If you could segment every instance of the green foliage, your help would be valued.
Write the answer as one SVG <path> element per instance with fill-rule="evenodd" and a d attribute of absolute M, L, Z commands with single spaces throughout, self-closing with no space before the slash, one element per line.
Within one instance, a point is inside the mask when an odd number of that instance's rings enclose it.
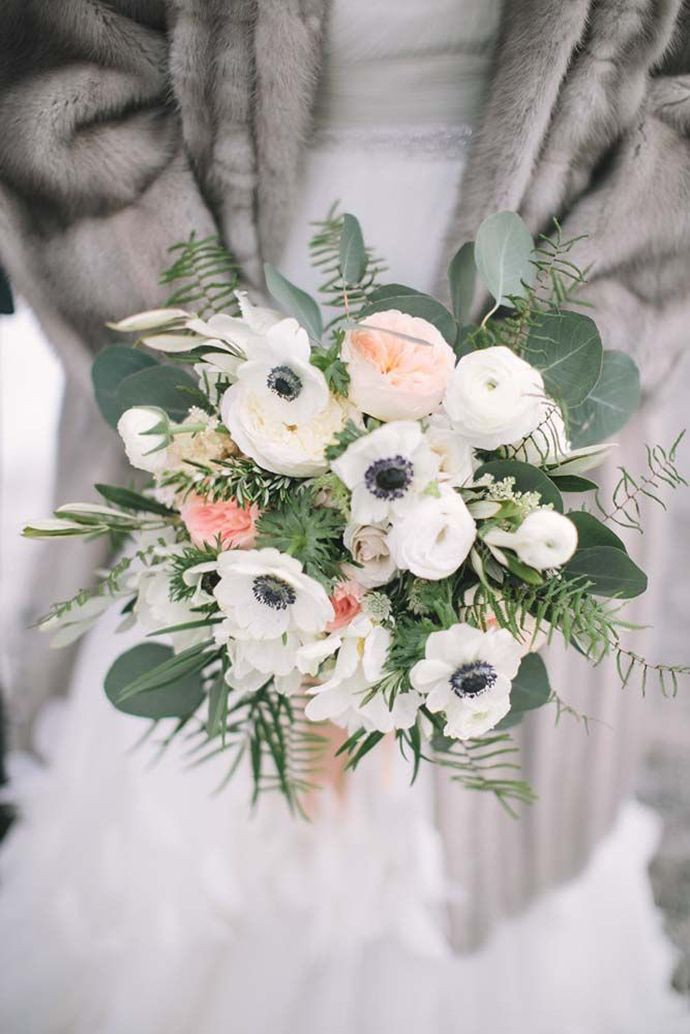
<path fill-rule="evenodd" d="M 498 305 L 514 307 L 514 298 L 524 296 L 527 288 L 533 284 L 535 278 L 534 255 L 534 242 L 522 219 L 516 213 L 505 211 L 493 214 L 482 222 L 477 232 L 474 248 L 475 261 L 479 275 Z"/>
<path fill-rule="evenodd" d="M 293 284 L 271 265 L 266 263 L 264 267 L 267 287 L 270 293 L 283 311 L 292 316 L 304 327 L 314 342 L 319 343 L 323 334 L 323 324 L 319 307 L 312 297 L 304 291 Z"/>
<path fill-rule="evenodd" d="M 569 579 L 585 579 L 588 584 L 589 591 L 595 595 L 627 599 L 635 597 L 645 592 L 647 587 L 647 577 L 623 550 L 616 546 L 600 545 L 578 549 L 575 554 L 562 570 L 563 577 Z"/>
<path fill-rule="evenodd" d="M 194 493 L 215 502 L 235 499 L 239 505 L 244 507 L 256 504 L 262 510 L 271 506 L 280 505 L 296 491 L 301 491 L 303 483 L 287 476 L 274 474 L 260 468 L 248 458 L 239 456 L 215 461 L 209 466 L 198 467 L 198 475 L 177 473 L 166 481 L 166 485 L 176 485 L 184 494 Z"/>
<path fill-rule="evenodd" d="M 345 309 L 344 313 L 336 316 L 331 325 L 337 324 L 349 314 L 363 305 L 371 292 L 378 284 L 378 278 L 384 269 L 384 265 L 374 254 L 371 248 L 365 245 L 366 267 L 362 276 L 354 283 L 348 284 L 344 281 L 341 269 L 345 216 L 337 215 L 335 205 L 325 219 L 314 224 L 316 229 L 309 246 L 312 265 L 318 270 L 323 279 L 319 287 L 319 292 L 324 299 L 326 305 L 332 308 Z"/>
<path fill-rule="evenodd" d="M 562 498 L 553 481 L 537 467 L 521 461 L 507 460 L 493 460 L 482 465 L 475 473 L 475 481 L 486 474 L 490 474 L 498 481 L 508 477 L 514 479 L 515 487 L 519 492 L 528 493 L 535 492 L 539 493 L 543 505 L 551 504 L 555 510 L 562 513 L 564 508 Z"/>
<path fill-rule="evenodd" d="M 340 357 L 340 348 L 342 336 L 338 334 L 338 339 L 327 349 L 322 348 L 311 351 L 311 363 L 322 371 L 330 390 L 337 395 L 347 397 L 350 381 L 349 371 Z"/>
<path fill-rule="evenodd" d="M 347 288 L 357 285 L 363 280 L 367 270 L 368 257 L 363 238 L 361 227 L 357 219 L 352 215 L 347 213 L 342 216 L 342 228 L 340 241 L 339 262 L 339 268 L 343 283 Z"/>
<path fill-rule="evenodd" d="M 124 408 L 118 398 L 118 390 L 121 383 L 132 374 L 160 365 L 154 357 L 128 346 L 113 345 L 107 347 L 98 353 L 92 365 L 91 374 L 96 401 L 103 417 L 111 427 L 115 428 Z"/>
<path fill-rule="evenodd" d="M 332 462 L 345 452 L 348 446 L 367 433 L 366 429 L 359 426 L 349 419 L 343 429 L 335 434 L 333 441 L 328 445 L 325 451 L 325 456 L 328 461 Z"/>
<path fill-rule="evenodd" d="M 105 678 L 105 693 L 114 706 L 125 713 L 157 720 L 168 717 L 185 717 L 193 713 L 201 703 L 203 696 L 198 667 L 180 664 L 181 655 L 175 656 L 171 648 L 157 643 L 142 643 L 125 652 L 112 664 Z M 161 672 L 167 667 L 170 677 L 146 690 L 130 693 L 130 686 L 151 683 L 155 672 Z"/>
<path fill-rule="evenodd" d="M 378 312 L 393 309 L 424 319 L 433 325 L 450 345 L 454 346 L 457 338 L 458 327 L 453 315 L 439 302 L 430 296 L 399 284 L 381 286 L 370 293 L 366 303 L 357 318 L 365 323 L 368 316 Z"/>
<path fill-rule="evenodd" d="M 470 315 L 476 287 L 476 266 L 474 254 L 474 243 L 470 241 L 463 244 L 451 261 L 448 273 L 452 304 L 454 314 L 461 326 L 467 326 L 470 322 Z"/>
<path fill-rule="evenodd" d="M 510 710 L 508 714 L 499 724 L 497 728 L 502 729 L 510 728 L 522 720 L 526 711 L 540 708 L 549 702 L 551 698 L 551 689 L 545 664 L 538 653 L 528 653 L 522 660 L 518 671 L 511 685 L 510 702 Z"/>
<path fill-rule="evenodd" d="M 640 380 L 638 368 L 632 359 L 624 353 L 606 350 L 604 354 L 600 378 L 588 396 L 581 404 L 568 411 L 568 423 L 572 447 L 577 448 L 602 442 L 622 429 L 640 405 Z"/>
<path fill-rule="evenodd" d="M 620 468 L 621 476 L 613 491 L 611 504 L 605 507 L 598 492 L 596 499 L 603 521 L 610 521 L 622 527 L 642 532 L 641 514 L 641 504 L 646 498 L 667 509 L 659 494 L 665 487 L 673 490 L 689 484 L 676 467 L 677 450 L 685 435 L 684 430 L 676 439 L 668 451 L 659 445 L 646 447 L 647 461 L 647 471 L 634 477 L 625 468 Z"/>
<path fill-rule="evenodd" d="M 587 316 L 569 311 L 538 313 L 533 317 L 523 349 L 523 358 L 542 373 L 547 392 L 569 408 L 581 404 L 596 385 L 601 375 L 603 359 L 603 350 L 596 324 Z"/>
<path fill-rule="evenodd" d="M 626 547 L 622 540 L 611 530 L 590 513 L 585 511 L 570 511 L 567 515 L 577 529 L 578 535 L 578 548 L 582 549 L 603 546 L 615 548 L 626 552 Z"/>
<path fill-rule="evenodd" d="M 209 403 L 206 397 L 199 389 L 195 381 L 180 369 L 170 366 L 156 365 L 158 366 L 141 370 L 126 377 L 118 384 L 116 395 L 116 404 L 121 413 L 132 406 L 152 406 L 164 410 L 173 421 L 184 421 L 191 406 L 196 405 L 206 409 Z"/>
<path fill-rule="evenodd" d="M 202 549 L 192 546 L 188 546 L 178 553 L 171 555 L 169 560 L 172 571 L 169 594 L 172 601 L 179 601 L 190 599 L 194 596 L 196 589 L 195 585 L 189 585 L 185 580 L 184 576 L 186 572 L 202 564 L 217 561 L 217 552 L 209 547 Z"/>
<path fill-rule="evenodd" d="M 174 519 L 175 514 L 171 509 L 159 503 L 154 499 L 127 488 L 102 484 L 96 484 L 94 487 L 105 500 L 119 507 L 136 512 L 150 513 Z"/>
<path fill-rule="evenodd" d="M 257 522 L 257 549 L 271 547 L 296 558 L 302 563 L 306 573 L 329 588 L 340 573 L 340 564 L 347 556 L 342 540 L 345 521 L 339 510 L 327 508 L 314 508 L 312 496 L 306 491 L 289 496 L 280 506 L 261 514 Z"/>
<path fill-rule="evenodd" d="M 166 301 L 166 307 L 176 307 L 185 308 L 197 313 L 204 319 L 215 313 L 222 312 L 239 315 L 239 308 L 235 296 L 239 283 L 239 268 L 227 249 L 215 235 L 197 241 L 193 232 L 187 241 L 174 246 L 169 250 L 174 259 L 169 268 L 164 271 L 161 277 L 161 285 L 173 287 L 173 292 Z"/>

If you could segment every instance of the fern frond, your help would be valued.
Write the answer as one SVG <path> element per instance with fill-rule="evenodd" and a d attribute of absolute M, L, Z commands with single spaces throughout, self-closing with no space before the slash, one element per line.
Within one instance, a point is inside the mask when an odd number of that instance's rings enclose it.
<path fill-rule="evenodd" d="M 327 307 L 346 310 L 334 317 L 328 327 L 333 327 L 346 318 L 348 313 L 361 308 L 366 302 L 371 292 L 380 286 L 379 278 L 386 268 L 382 260 L 376 256 L 372 248 L 366 247 L 368 261 L 365 276 L 357 286 L 346 288 L 343 282 L 340 269 L 340 245 L 343 226 L 343 216 L 337 214 L 337 205 L 334 205 L 325 219 L 313 223 L 315 230 L 309 244 L 309 251 L 312 265 L 318 272 L 321 278 L 318 289 Z"/>
<path fill-rule="evenodd" d="M 685 435 L 683 430 L 667 451 L 659 445 L 652 447 L 646 445 L 647 463 L 647 472 L 634 476 L 624 468 L 619 468 L 621 477 L 613 490 L 610 505 L 604 505 L 598 492 L 595 497 L 596 504 L 601 514 L 600 519 L 642 533 L 642 501 L 646 498 L 666 509 L 666 505 L 659 494 L 664 491 L 664 487 L 674 490 L 681 486 L 687 486 L 688 482 L 676 467 L 676 456 L 678 448 Z"/>
<path fill-rule="evenodd" d="M 161 276 L 160 284 L 173 286 L 173 292 L 166 301 L 166 307 L 178 307 L 190 309 L 203 318 L 222 311 L 235 315 L 240 313 L 235 293 L 239 285 L 239 268 L 232 256 L 216 235 L 197 240 L 193 232 L 187 241 L 173 246 L 170 250 L 175 259 Z"/>

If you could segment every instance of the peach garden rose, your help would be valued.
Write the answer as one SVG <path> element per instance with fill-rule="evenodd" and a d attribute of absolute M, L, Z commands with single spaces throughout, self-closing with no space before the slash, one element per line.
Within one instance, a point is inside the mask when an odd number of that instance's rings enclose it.
<path fill-rule="evenodd" d="M 439 408 L 455 366 L 455 353 L 436 328 L 426 320 L 393 309 L 369 315 L 358 327 L 347 332 L 343 341 L 341 353 L 350 374 L 349 398 L 364 413 L 381 420 L 420 419 L 429 415 Z"/>
<path fill-rule="evenodd" d="M 256 534 L 256 521 L 259 515 L 259 508 L 255 505 L 241 508 L 235 500 L 212 502 L 198 496 L 191 496 L 180 506 L 180 512 L 193 544 L 200 548 L 206 545 L 215 545 L 219 537 L 224 548 L 252 548 Z"/>

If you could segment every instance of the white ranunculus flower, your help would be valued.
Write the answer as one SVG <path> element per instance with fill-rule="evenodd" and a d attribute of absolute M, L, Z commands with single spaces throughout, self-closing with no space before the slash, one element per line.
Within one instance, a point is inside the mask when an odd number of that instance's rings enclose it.
<path fill-rule="evenodd" d="M 474 447 L 488 450 L 514 442 L 531 433 L 543 419 L 545 394 L 542 376 L 539 372 L 505 346 L 496 346 L 468 353 L 459 360 L 445 395 L 444 407 L 455 428 Z"/>
<path fill-rule="evenodd" d="M 417 663 L 410 672 L 410 681 L 417 691 L 426 695 L 426 706 L 434 713 L 443 712 L 446 718 L 445 735 L 460 739 L 467 739 L 482 735 L 495 726 L 509 711 L 511 683 L 517 673 L 521 659 L 521 646 L 506 629 L 482 631 L 464 623 L 459 623 L 446 630 L 432 633 L 426 640 L 425 659 Z"/>
<path fill-rule="evenodd" d="M 123 441 L 127 457 L 132 466 L 150 473 L 159 473 L 166 468 L 168 461 L 167 437 L 163 434 L 148 434 L 157 424 L 167 420 L 165 413 L 158 408 L 141 406 L 128 409 L 121 416 L 117 425 L 117 430 Z"/>
<path fill-rule="evenodd" d="M 562 461 L 568 456 L 570 448 L 565 425 L 560 407 L 545 398 L 541 421 L 535 429 L 527 436 L 507 447 L 506 452 L 509 458 L 528 463 L 538 467 Z"/>
<path fill-rule="evenodd" d="M 425 435 L 426 441 L 439 458 L 439 470 L 437 476 L 439 483 L 454 487 L 458 487 L 472 480 L 475 467 L 473 460 L 473 450 L 469 444 L 452 426 L 448 417 L 443 414 L 436 414 L 429 419 Z"/>
<path fill-rule="evenodd" d="M 301 423 L 286 422 L 276 411 L 272 398 L 268 393 L 257 394 L 246 390 L 240 382 L 227 389 L 221 403 L 222 419 L 237 446 L 259 466 L 272 472 L 299 478 L 310 477 L 325 472 L 328 466 L 325 456 L 326 447 L 354 414 L 346 402 L 330 397 L 322 410 Z"/>
<path fill-rule="evenodd" d="M 363 586 L 370 589 L 383 585 L 390 581 L 396 571 L 396 565 L 390 554 L 387 538 L 388 526 L 376 524 L 357 524 L 351 521 L 345 528 L 343 537 L 344 543 L 358 566 L 345 564 L 343 568 L 348 577 L 354 578 Z"/>
<path fill-rule="evenodd" d="M 334 662 L 327 663 L 324 681 L 308 689 L 312 697 L 304 712 L 311 721 L 329 720 L 352 731 L 362 726 L 369 731 L 390 732 L 397 728 L 408 728 L 414 723 L 421 700 L 417 693 L 399 694 L 390 710 L 381 693 L 364 703 L 369 690 L 383 677 L 391 637 L 388 630 L 374 624 L 367 616 L 360 614 L 344 628 L 326 639 L 304 647 L 298 655 L 298 662 L 304 671 L 314 675 L 321 664 L 331 656 L 335 657 Z"/>
<path fill-rule="evenodd" d="M 418 577 L 429 580 L 439 580 L 449 576 L 459 568 L 468 555 L 476 536 L 475 523 L 460 495 L 451 488 L 441 488 L 439 496 L 424 496 L 417 500 L 405 513 L 394 519 L 388 538 L 390 553 L 399 569 L 410 571 Z"/>
<path fill-rule="evenodd" d="M 374 524 L 384 522 L 410 505 L 435 477 L 438 469 L 438 458 L 424 440 L 420 424 L 410 421 L 396 421 L 387 424 L 356 440 L 331 465 L 333 471 L 352 491 L 352 520 L 361 524 Z"/>
<path fill-rule="evenodd" d="M 213 592 L 226 619 L 224 626 L 228 634 L 237 639 L 248 640 L 277 640 L 292 633 L 300 637 L 318 634 L 334 619 L 334 609 L 323 587 L 316 581 L 305 574 L 299 561 L 272 548 L 255 550 L 229 550 L 220 554 L 216 565 L 220 579 Z"/>
<path fill-rule="evenodd" d="M 578 537 L 577 530 L 573 522 L 560 513 L 546 509 L 539 509 L 529 514 L 515 532 L 510 532 L 492 528 L 485 536 L 485 541 L 490 545 L 513 549 L 522 562 L 538 570 L 544 570 L 563 566 L 573 555 L 577 547 Z"/>

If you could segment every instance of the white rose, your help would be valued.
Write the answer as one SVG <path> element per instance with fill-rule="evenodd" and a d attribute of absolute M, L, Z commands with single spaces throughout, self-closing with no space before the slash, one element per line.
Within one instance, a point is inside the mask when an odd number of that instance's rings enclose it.
<path fill-rule="evenodd" d="M 324 408 L 303 422 L 286 422 L 276 411 L 271 398 L 266 394 L 256 394 L 238 382 L 226 391 L 221 402 L 222 419 L 237 446 L 259 466 L 272 472 L 299 478 L 314 476 L 325 471 L 328 466 L 324 453 L 327 446 L 353 415 L 349 405 L 330 396 Z"/>
<path fill-rule="evenodd" d="M 539 372 L 503 345 L 472 352 L 462 357 L 457 365 L 445 396 L 444 407 L 455 428 L 474 447 L 489 450 L 515 441 L 531 433 L 543 419 L 545 394 L 542 376 Z"/>
<path fill-rule="evenodd" d="M 430 580 L 439 580 L 449 576 L 459 568 L 468 555 L 476 536 L 475 524 L 462 498 L 453 489 L 442 489 L 439 497 L 428 496 L 421 498 L 401 516 L 395 520 L 388 536 L 388 545 L 394 561 L 400 569 L 410 571 L 418 577 Z"/>
<path fill-rule="evenodd" d="M 528 515 L 515 532 L 492 529 L 485 535 L 485 541 L 491 545 L 513 549 L 522 562 L 538 570 L 543 570 L 563 566 L 573 555 L 577 547 L 578 537 L 576 528 L 572 521 L 563 515 L 552 510 L 540 509 Z"/>
<path fill-rule="evenodd" d="M 397 421 L 389 423 L 355 440 L 331 466 L 333 471 L 352 491 L 352 519 L 361 524 L 382 523 L 411 504 L 435 477 L 438 469 L 438 458 L 424 441 L 420 425 L 412 421 Z"/>
<path fill-rule="evenodd" d="M 127 457 L 132 466 L 150 473 L 159 473 L 165 469 L 168 463 L 167 435 L 147 433 L 167 418 L 165 414 L 160 408 L 142 407 L 131 407 L 123 413 L 117 424 L 117 430 L 123 441 Z"/>
<path fill-rule="evenodd" d="M 384 421 L 423 418 L 438 409 L 453 371 L 455 359 L 454 352 L 434 325 L 423 319 L 397 310 L 388 310 L 372 314 L 344 335 L 341 354 L 350 375 L 349 397 L 362 412 Z"/>
<path fill-rule="evenodd" d="M 443 414 L 436 414 L 429 419 L 425 437 L 426 442 L 439 459 L 438 481 L 453 487 L 458 487 L 472 480 L 475 465 L 473 461 L 473 450 L 469 444 L 452 426 L 447 416 Z"/>
<path fill-rule="evenodd" d="M 346 526 L 343 537 L 345 545 L 359 566 L 343 564 L 344 572 L 367 588 L 375 588 L 385 584 L 395 575 L 396 565 L 391 556 L 387 541 L 387 526 L 375 524 L 358 524 L 351 522 Z"/>

